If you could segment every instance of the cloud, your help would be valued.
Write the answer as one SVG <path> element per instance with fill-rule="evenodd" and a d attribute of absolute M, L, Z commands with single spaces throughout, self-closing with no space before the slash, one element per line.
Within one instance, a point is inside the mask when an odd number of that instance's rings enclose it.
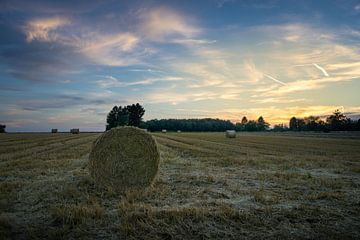
<path fill-rule="evenodd" d="M 104 76 L 104 79 L 103 79 L 96 81 L 97 85 L 101 88 L 123 87 L 125 87 L 137 85 L 149 85 L 158 82 L 166 82 L 179 81 L 184 80 L 184 78 L 175 76 L 166 76 L 154 78 L 148 78 L 141 80 L 134 81 L 128 82 L 122 81 L 112 76 Z"/>
<path fill-rule="evenodd" d="M 190 23 L 188 18 L 168 8 L 162 7 L 143 11 L 140 14 L 140 19 L 141 21 L 140 25 L 140 29 L 141 33 L 145 35 L 148 39 L 161 42 L 166 41 L 170 38 L 175 39 L 181 37 L 187 39 L 191 38 L 195 36 L 201 32 L 200 28 L 197 27 Z"/>
<path fill-rule="evenodd" d="M 42 96 L 42 98 L 36 98 L 24 100 L 20 100 L 16 102 L 17 106 L 24 110 L 31 111 L 38 111 L 46 109 L 64 109 L 69 108 L 80 105 L 101 105 L 106 103 L 106 100 L 103 98 L 92 98 L 83 96 L 66 94 L 64 95 L 46 96 Z"/>
<path fill-rule="evenodd" d="M 262 94 L 264 95 L 262 96 L 282 96 L 297 92 L 312 90 L 321 88 L 325 86 L 329 83 L 342 82 L 347 81 L 351 81 L 357 78 L 360 78 L 360 76 L 354 76 L 350 77 L 346 75 L 345 76 L 341 76 L 331 77 L 321 78 L 310 80 L 302 80 L 290 82 L 285 85 Z"/>
<path fill-rule="evenodd" d="M 203 45 L 212 44 L 218 42 L 215 40 L 199 39 L 175 39 L 170 41 L 173 43 L 175 43 L 185 45 L 191 46 L 196 45 Z"/>
<path fill-rule="evenodd" d="M 321 71 L 324 75 L 324 76 L 329 77 L 329 75 L 326 70 L 318 65 L 319 64 L 313 63 L 314 66 Z"/>
<path fill-rule="evenodd" d="M 30 13 L 43 14 L 52 14 L 52 15 L 61 13 L 61 14 L 65 13 L 67 14 L 72 13 L 76 13 L 76 14 L 89 12 L 94 10 L 98 8 L 106 2 L 99 0 L 79 0 L 75 1 L 71 0 L 51 1 L 45 0 L 1 0 L 0 5 L 0 13 L 2 10 L 7 11 L 14 11 Z"/>
<path fill-rule="evenodd" d="M 64 74 L 68 74 L 80 71 L 79 69 L 79 65 L 75 64 L 79 57 L 74 53 L 75 49 L 71 47 L 53 43 L 33 43 L 31 44 L 18 44 L 7 48 L 0 53 L 0 59 L 2 63 L 7 65 L 6 73 L 10 74 L 17 78 L 34 82 L 40 82 L 61 81 L 57 78 Z M 71 61 L 67 60 L 71 58 Z"/>
<path fill-rule="evenodd" d="M 360 12 L 360 4 L 358 4 L 353 8 L 358 12 Z"/>
<path fill-rule="evenodd" d="M 259 70 L 258 70 L 252 60 L 250 61 L 246 61 L 244 64 L 244 69 L 245 73 L 250 80 L 254 82 L 259 82 L 262 78 L 263 80 L 264 74 Z"/>
<path fill-rule="evenodd" d="M 57 34 L 53 31 L 61 27 L 67 25 L 71 23 L 69 19 L 62 17 L 52 17 L 50 18 L 34 19 L 28 22 L 24 28 L 26 35 L 26 40 L 29 42 L 36 40 L 50 42 L 55 41 L 57 37 Z"/>
<path fill-rule="evenodd" d="M 112 66 L 124 66 L 131 65 L 135 64 L 139 62 L 138 58 L 139 56 L 138 49 L 135 50 L 139 43 L 139 38 L 131 33 L 120 33 L 108 35 L 104 35 L 99 33 L 95 33 L 79 40 L 77 44 L 80 52 L 83 54 L 93 62 L 97 64 Z M 145 54 L 146 52 L 142 53 Z"/>
<path fill-rule="evenodd" d="M 266 77 L 274 81 L 275 82 L 276 82 L 282 85 L 287 85 L 285 83 L 269 75 L 267 75 L 265 74 Z"/>

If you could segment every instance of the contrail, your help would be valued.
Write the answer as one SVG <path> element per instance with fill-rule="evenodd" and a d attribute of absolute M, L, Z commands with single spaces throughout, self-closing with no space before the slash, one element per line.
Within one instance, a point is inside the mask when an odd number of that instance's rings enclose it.
<path fill-rule="evenodd" d="M 265 74 L 266 77 L 280 84 L 285 85 L 287 85 L 285 83 L 277 79 L 276 79 L 273 77 L 269 75 L 267 75 Z"/>
<path fill-rule="evenodd" d="M 324 68 L 320 67 L 318 64 L 314 63 L 313 64 L 314 66 L 321 71 L 322 71 L 322 72 L 327 78 L 329 75 Z"/>

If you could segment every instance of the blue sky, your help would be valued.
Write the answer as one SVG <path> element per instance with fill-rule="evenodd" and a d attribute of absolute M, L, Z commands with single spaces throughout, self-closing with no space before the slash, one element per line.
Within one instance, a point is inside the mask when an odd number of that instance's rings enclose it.
<path fill-rule="evenodd" d="M 252 120 L 261 115 L 271 123 L 287 123 L 290 116 L 326 116 L 338 108 L 354 118 L 358 118 L 360 111 L 360 1 L 255 1 L 225 0 L 191 1 L 34 1 L 2 0 L 0 6 L 0 123 L 6 124 L 9 131 L 47 131 L 51 128 L 66 130 L 75 127 L 85 130 L 103 130 L 107 113 L 115 105 L 125 105 L 138 102 L 146 108 L 145 120 L 156 118 L 195 118 L 212 117 L 238 121 L 245 115 Z"/>

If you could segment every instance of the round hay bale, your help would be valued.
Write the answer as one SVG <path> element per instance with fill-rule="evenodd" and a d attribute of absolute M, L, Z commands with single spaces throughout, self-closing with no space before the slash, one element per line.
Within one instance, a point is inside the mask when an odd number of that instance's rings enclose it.
<path fill-rule="evenodd" d="M 132 127 L 116 127 L 102 134 L 95 142 L 89 157 L 89 166 L 91 174 L 97 184 L 110 187 L 118 191 L 125 190 L 131 188 L 144 188 L 151 185 L 157 173 L 159 164 L 160 156 L 156 143 L 152 136 L 148 133 L 138 128 Z"/>
<path fill-rule="evenodd" d="M 234 130 L 227 130 L 225 134 L 227 138 L 236 138 L 236 131 Z"/>

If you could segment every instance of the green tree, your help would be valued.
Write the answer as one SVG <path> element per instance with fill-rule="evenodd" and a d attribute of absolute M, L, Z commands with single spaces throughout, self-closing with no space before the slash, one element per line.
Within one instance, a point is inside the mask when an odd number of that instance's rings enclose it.
<path fill-rule="evenodd" d="M 127 107 L 118 106 L 114 106 L 112 110 L 108 113 L 107 117 L 107 121 L 106 130 L 110 130 L 112 128 L 120 126 L 125 126 L 129 124 L 129 113 Z"/>
<path fill-rule="evenodd" d="M 113 128 L 117 126 L 117 121 L 118 107 L 116 106 L 114 106 L 112 110 L 108 113 L 107 117 L 107 121 L 106 130 L 111 130 L 109 129 Z"/>
<path fill-rule="evenodd" d="M 241 121 L 241 124 L 245 125 L 248 121 L 247 117 L 245 116 L 244 116 Z"/>
<path fill-rule="evenodd" d="M 348 121 L 348 118 L 342 113 L 337 109 L 334 113 L 327 118 L 326 121 L 330 126 L 330 129 L 333 130 L 337 131 L 340 130 L 345 130 L 345 126 Z"/>
<path fill-rule="evenodd" d="M 142 120 L 142 118 L 145 112 L 145 109 L 138 103 L 134 104 L 133 104 L 126 107 L 128 114 L 128 125 L 133 126 L 134 126 L 138 127 L 140 124 Z"/>
<path fill-rule="evenodd" d="M 260 131 L 264 131 L 268 129 L 270 125 L 270 124 L 266 122 L 262 116 L 260 116 L 257 121 L 257 129 Z"/>
<path fill-rule="evenodd" d="M 320 122 L 320 118 L 315 116 L 308 116 L 310 117 L 305 117 L 304 119 L 306 127 L 305 126 L 306 130 L 313 131 L 318 130 L 319 122 Z"/>
<path fill-rule="evenodd" d="M 246 123 L 245 128 L 244 130 L 247 131 L 256 131 L 258 130 L 258 126 L 257 122 L 253 120 L 250 120 Z"/>
<path fill-rule="evenodd" d="M 290 120 L 289 125 L 290 130 L 294 131 L 297 130 L 298 130 L 298 122 L 296 117 L 292 117 Z"/>
<path fill-rule="evenodd" d="M 246 116 L 242 116 L 244 117 L 242 118 L 240 123 L 236 123 L 235 126 L 235 130 L 238 131 L 243 131 L 245 130 L 245 126 L 248 122 L 248 118 L 247 120 Z"/>
<path fill-rule="evenodd" d="M 129 113 L 127 107 L 123 107 L 119 106 L 118 108 L 117 121 L 117 126 L 124 126 L 129 125 Z"/>
<path fill-rule="evenodd" d="M 272 130 L 273 131 L 277 132 L 281 132 L 288 131 L 289 130 L 287 126 L 283 124 L 275 124 Z"/>

